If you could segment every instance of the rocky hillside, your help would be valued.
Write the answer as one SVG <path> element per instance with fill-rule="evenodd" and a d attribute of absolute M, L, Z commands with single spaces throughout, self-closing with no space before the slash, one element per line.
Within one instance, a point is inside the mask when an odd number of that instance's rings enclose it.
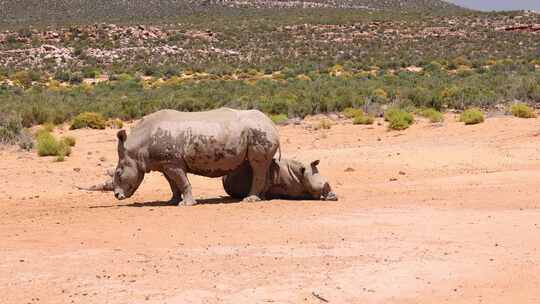
<path fill-rule="evenodd" d="M 18 1 L 0 0 L 0 24 L 25 25 L 43 23 L 61 23 L 123 21 L 129 21 L 135 18 L 138 21 L 146 19 L 172 18 L 216 8 L 317 8 L 339 8 L 373 10 L 422 10 L 448 13 L 462 10 L 464 9 L 441 0 L 310 0 L 304 1 L 292 0 L 132 0 L 128 1 L 122 0 L 22 0 Z"/>

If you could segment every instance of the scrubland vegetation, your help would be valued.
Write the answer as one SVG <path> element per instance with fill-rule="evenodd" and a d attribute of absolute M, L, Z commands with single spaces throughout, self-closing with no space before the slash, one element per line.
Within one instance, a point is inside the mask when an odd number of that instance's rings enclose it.
<path fill-rule="evenodd" d="M 107 123 L 105 119 L 102 115 L 98 113 L 88 112 L 83 112 L 74 117 L 71 125 L 70 129 L 79 129 L 83 128 L 100 129 L 105 129 Z"/>
<path fill-rule="evenodd" d="M 0 112 L 13 112 L 20 116 L 22 125 L 27 127 L 48 122 L 57 124 L 69 121 L 84 112 L 97 112 L 106 118 L 135 119 L 160 109 L 167 108 L 185 111 L 196 111 L 225 106 L 243 109 L 256 108 L 273 115 L 281 114 L 290 117 L 302 117 L 314 113 L 340 111 L 350 107 L 359 108 L 367 104 L 383 104 L 433 108 L 438 110 L 453 109 L 464 109 L 470 107 L 488 108 L 512 100 L 520 100 L 533 103 L 540 100 L 540 72 L 525 66 L 508 66 L 509 73 L 493 71 L 474 72 L 466 76 L 454 75 L 445 71 L 434 74 L 405 72 L 391 73 L 382 72 L 378 75 L 364 75 L 334 76 L 313 71 L 310 81 L 296 78 L 263 78 L 255 80 L 224 80 L 220 79 L 186 80 L 176 77 L 161 81 L 133 78 L 100 83 L 93 86 L 79 86 L 57 87 L 54 83 L 25 89 L 18 87 L 0 86 Z M 100 119 L 94 127 L 102 127 L 105 119 Z M 74 127 L 78 127 L 79 121 L 77 117 Z"/>
<path fill-rule="evenodd" d="M 385 120 L 389 123 L 388 128 L 392 130 L 404 130 L 410 127 L 414 122 L 414 118 L 412 114 L 404 110 L 397 108 L 391 108 L 385 112 L 384 116 Z"/>
<path fill-rule="evenodd" d="M 56 161 L 60 162 L 65 160 L 65 157 L 71 155 L 71 147 L 75 146 L 76 142 L 75 137 L 67 136 L 57 139 L 49 131 L 45 129 L 40 129 L 35 135 L 36 140 L 37 152 L 39 156 L 56 156 Z"/>
<path fill-rule="evenodd" d="M 333 1 L 314 1 L 317 7 L 278 9 L 260 6 L 262 2 L 245 7 L 233 1 L 209 2 L 204 5 L 175 1 L 150 9 L 142 2 L 129 9 L 147 11 L 138 17 L 122 19 L 113 2 L 107 15 L 99 10 L 102 2 L 97 1 L 88 8 L 91 19 L 70 15 L 71 21 L 52 13 L 40 16 L 32 23 L 19 6 L 10 8 L 16 13 L 0 21 L 7 30 L 0 32 L 0 111 L 14 117 L 18 129 L 46 123 L 70 123 L 72 128 L 90 128 L 119 127 L 119 120 L 136 119 L 163 108 L 185 111 L 198 111 L 225 106 L 242 109 L 261 109 L 278 124 L 290 118 L 325 112 L 338 112 L 348 109 L 346 115 L 358 124 L 370 124 L 384 106 L 412 111 L 434 122 L 442 121 L 441 113 L 448 109 L 488 108 L 517 102 L 532 104 L 540 101 L 540 35 L 533 27 L 540 22 L 540 14 L 521 12 L 482 13 L 459 9 L 439 1 L 407 1 L 406 7 L 399 1 Z M 407 128 L 412 122 L 410 114 L 400 112 L 391 122 L 391 128 Z M 11 141 L 19 135 L 9 123 L 1 122 L 2 141 Z M 532 115 L 530 111 L 511 108 L 515 116 Z M 164 8 L 189 5 L 172 15 Z"/>
<path fill-rule="evenodd" d="M 480 109 L 474 108 L 473 108 L 465 110 L 462 114 L 461 112 L 460 121 L 465 123 L 467 125 L 472 125 L 481 123 L 485 121 L 484 115 L 481 111 Z"/>
<path fill-rule="evenodd" d="M 513 115 L 517 117 L 524 118 L 535 118 L 536 114 L 533 109 L 526 104 L 522 103 L 517 103 L 512 105 L 510 110 L 512 114 Z"/>
<path fill-rule="evenodd" d="M 438 123 L 444 121 L 444 117 L 443 114 L 435 109 L 431 108 L 425 108 L 423 109 L 422 109 L 417 113 L 421 116 L 426 118 L 430 120 L 431 123 Z"/>

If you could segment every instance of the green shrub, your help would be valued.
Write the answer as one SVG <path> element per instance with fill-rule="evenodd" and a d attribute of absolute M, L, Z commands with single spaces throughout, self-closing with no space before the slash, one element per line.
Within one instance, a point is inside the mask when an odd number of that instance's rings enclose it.
<path fill-rule="evenodd" d="M 41 156 L 56 156 L 58 153 L 59 146 L 59 142 L 55 139 L 53 135 L 45 131 L 42 132 L 41 131 L 37 137 L 36 136 L 37 142 L 37 147 L 38 155 Z"/>
<path fill-rule="evenodd" d="M 429 119 L 431 123 L 436 123 L 444 121 L 444 117 L 443 114 L 435 109 L 431 108 L 427 108 L 422 110 L 418 113 L 422 116 Z"/>
<path fill-rule="evenodd" d="M 76 145 L 76 139 L 74 137 L 70 136 L 65 136 L 61 138 L 61 141 L 65 143 L 67 145 L 71 147 L 72 147 Z"/>
<path fill-rule="evenodd" d="M 70 143 L 64 139 L 60 141 L 54 138 L 53 134 L 46 132 L 41 132 L 37 138 L 37 151 L 39 156 L 57 156 L 57 161 L 63 161 L 65 157 L 71 155 L 71 150 Z"/>
<path fill-rule="evenodd" d="M 102 115 L 98 113 L 90 112 L 83 112 L 75 117 L 72 122 L 70 129 L 74 130 L 75 129 L 85 128 L 98 129 L 105 129 L 106 125 L 106 121 Z"/>
<path fill-rule="evenodd" d="M 325 129 L 326 130 L 331 129 L 332 125 L 332 123 L 327 119 L 323 119 L 319 121 L 315 128 L 317 130 L 321 129 Z"/>
<path fill-rule="evenodd" d="M 23 129 L 21 119 L 18 115 L 7 113 L 0 113 L 0 144 L 15 144 L 18 140 L 19 137 Z"/>
<path fill-rule="evenodd" d="M 536 115 L 533 109 L 526 104 L 524 103 L 517 103 L 513 105 L 512 105 L 510 110 L 513 116 L 521 118 L 534 118 L 537 116 Z"/>
<path fill-rule="evenodd" d="M 363 111 L 359 109 L 349 107 L 349 108 L 344 109 L 342 113 L 345 117 L 350 118 L 354 118 L 359 115 L 363 115 Z"/>
<path fill-rule="evenodd" d="M 84 76 L 82 72 L 75 72 L 73 73 L 72 73 L 69 81 L 73 84 L 79 84 L 83 81 L 84 77 Z"/>
<path fill-rule="evenodd" d="M 370 125 L 374 123 L 374 118 L 371 116 L 367 116 L 362 113 L 358 115 L 356 115 L 353 119 L 353 124 L 358 125 Z"/>
<path fill-rule="evenodd" d="M 54 77 L 55 80 L 63 82 L 69 82 L 71 78 L 71 74 L 69 71 L 63 70 L 59 70 L 55 72 Z"/>
<path fill-rule="evenodd" d="M 389 129 L 394 130 L 403 130 L 409 128 L 414 121 L 413 115 L 406 111 L 395 108 L 391 108 L 385 112 L 384 116 L 385 120 L 389 122 Z"/>
<path fill-rule="evenodd" d="M 380 104 L 384 104 L 388 103 L 389 99 L 388 94 L 384 89 L 380 88 L 376 89 L 371 93 L 371 98 L 372 102 L 378 103 Z"/>
<path fill-rule="evenodd" d="M 112 119 L 107 122 L 107 126 L 111 128 L 118 129 L 122 129 L 124 124 L 123 125 L 123 121 L 119 119 Z"/>
<path fill-rule="evenodd" d="M 442 67 L 442 66 L 439 62 L 435 61 L 433 61 L 426 65 L 425 65 L 424 69 L 429 72 L 437 72 L 441 71 Z"/>
<path fill-rule="evenodd" d="M 462 113 L 460 117 L 460 121 L 466 123 L 464 124 L 469 125 L 478 124 L 484 122 L 484 116 L 482 112 L 478 109 L 476 108 L 473 108 L 466 110 Z"/>
<path fill-rule="evenodd" d="M 42 135 L 42 134 L 46 133 L 50 133 L 50 131 L 48 131 L 44 128 L 40 128 L 36 130 L 34 134 L 34 138 L 36 138 L 36 139 Z"/>
<path fill-rule="evenodd" d="M 275 123 L 273 124 L 280 124 L 288 120 L 288 116 L 284 114 L 276 114 L 274 115 L 270 115 L 270 119 Z"/>
<path fill-rule="evenodd" d="M 84 78 L 95 78 L 99 75 L 99 71 L 97 69 L 93 68 L 85 68 L 82 73 Z"/>
<path fill-rule="evenodd" d="M 19 71 L 12 76 L 13 79 L 22 85 L 27 88 L 31 86 L 32 84 L 32 77 L 29 71 Z"/>
<path fill-rule="evenodd" d="M 143 74 L 146 76 L 157 76 L 159 75 L 159 71 L 157 67 L 153 66 L 146 66 L 141 70 L 143 70 Z"/>
<path fill-rule="evenodd" d="M 58 147 L 57 153 L 56 156 L 57 156 L 56 161 L 61 162 L 65 160 L 65 157 L 70 155 L 71 153 L 71 148 L 69 144 L 63 141 L 60 141 Z"/>

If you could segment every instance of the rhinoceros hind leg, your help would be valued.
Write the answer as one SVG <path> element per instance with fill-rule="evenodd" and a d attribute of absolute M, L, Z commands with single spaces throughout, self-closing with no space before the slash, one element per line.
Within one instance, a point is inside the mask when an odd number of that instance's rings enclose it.
<path fill-rule="evenodd" d="M 193 198 L 191 189 L 192 189 L 191 185 L 187 177 L 185 170 L 177 167 L 170 166 L 164 169 L 164 174 L 171 178 L 172 182 L 177 186 L 180 191 L 181 195 L 184 199 L 179 202 L 178 206 L 192 206 L 198 204 Z"/>
<path fill-rule="evenodd" d="M 170 186 L 172 193 L 173 196 L 172 197 L 168 202 L 169 204 L 177 206 L 182 200 L 182 194 L 180 189 L 176 183 L 175 184 L 174 180 L 165 174 L 164 175 L 168 182 Z"/>
<path fill-rule="evenodd" d="M 271 157 L 267 160 L 248 159 L 252 170 L 252 178 L 251 185 L 249 193 L 246 198 L 243 199 L 244 202 L 253 202 L 260 201 L 263 197 L 265 190 L 266 192 L 268 173 L 269 169 L 272 158 Z"/>

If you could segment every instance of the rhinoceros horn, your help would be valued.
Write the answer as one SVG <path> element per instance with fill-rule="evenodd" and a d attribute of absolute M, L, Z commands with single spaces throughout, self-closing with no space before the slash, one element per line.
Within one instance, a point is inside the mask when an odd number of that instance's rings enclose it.
<path fill-rule="evenodd" d="M 100 191 L 104 192 L 108 191 L 112 191 L 114 190 L 114 186 L 113 181 L 112 179 L 108 181 L 97 185 L 94 185 L 90 187 L 82 187 L 76 186 L 77 189 L 87 191 Z"/>

